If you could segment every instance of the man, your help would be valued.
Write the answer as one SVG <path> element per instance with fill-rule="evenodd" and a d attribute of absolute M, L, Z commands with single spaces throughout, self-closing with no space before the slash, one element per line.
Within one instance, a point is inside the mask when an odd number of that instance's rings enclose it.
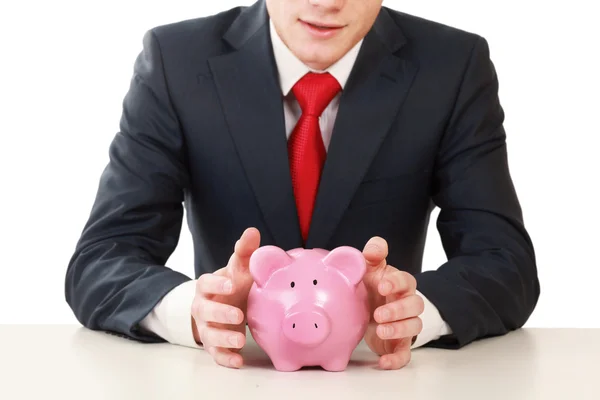
<path fill-rule="evenodd" d="M 245 343 L 245 301 L 252 282 L 248 272 L 248 258 L 259 245 L 274 244 L 287 250 L 298 247 L 331 249 L 344 244 L 362 249 L 369 268 L 365 277 L 373 317 L 365 338 L 385 369 L 397 369 L 409 363 L 411 349 L 423 345 L 455 349 L 481 338 L 502 334 L 523 326 L 537 304 L 539 289 L 533 246 L 523 224 L 520 206 L 509 175 L 502 110 L 498 98 L 498 83 L 486 41 L 479 36 L 382 7 L 382 0 L 266 0 L 208 17 L 158 27 L 147 33 L 124 104 L 120 130 L 110 147 L 110 161 L 101 178 L 98 195 L 66 274 L 66 299 L 80 322 L 89 328 L 116 332 L 141 341 L 162 341 L 206 349 L 220 366 L 240 367 L 243 361 L 238 351 Z M 178 243 L 184 204 L 194 241 L 196 281 L 164 266 Z M 430 214 L 435 205 L 441 207 L 437 226 L 449 260 L 435 271 L 421 272 L 422 256 Z"/>

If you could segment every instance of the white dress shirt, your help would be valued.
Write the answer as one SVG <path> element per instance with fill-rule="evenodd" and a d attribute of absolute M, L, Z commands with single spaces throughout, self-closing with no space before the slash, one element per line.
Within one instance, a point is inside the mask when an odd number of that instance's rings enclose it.
<path fill-rule="evenodd" d="M 168 293 L 146 317 L 141 322 L 141 327 L 154 333 L 173 344 L 201 348 L 194 340 L 191 319 L 191 307 L 195 292 L 195 280 L 191 280 L 178 286 Z M 326 72 L 312 70 L 302 63 L 285 45 L 270 22 L 270 28 L 273 51 L 279 75 L 279 82 L 284 98 L 284 106 L 286 135 L 288 139 L 301 115 L 301 109 L 291 90 L 297 81 L 308 72 Z M 441 317 L 437 308 L 417 290 L 417 294 L 423 298 L 425 305 L 424 311 L 420 316 L 423 323 L 423 328 L 412 347 L 416 348 L 443 335 L 451 333 L 449 326 Z M 354 46 L 344 57 L 326 70 L 338 81 L 343 91 L 363 41 Z M 319 121 L 324 144 L 326 149 L 329 145 L 341 94 L 341 91 L 328 105 L 321 116 Z"/>

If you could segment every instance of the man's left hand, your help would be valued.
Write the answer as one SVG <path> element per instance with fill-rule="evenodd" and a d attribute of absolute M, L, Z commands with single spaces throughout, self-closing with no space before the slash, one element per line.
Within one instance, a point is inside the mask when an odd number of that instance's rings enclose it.
<path fill-rule="evenodd" d="M 387 264 L 388 247 L 386 241 L 379 237 L 373 237 L 365 246 L 363 252 L 367 265 L 366 273 L 363 280 L 369 294 L 371 317 L 365 336 L 365 340 L 371 350 L 380 356 L 379 367 L 383 369 L 400 369 L 409 363 L 411 356 L 411 346 L 413 339 L 422 331 L 422 322 L 419 316 L 424 311 L 424 303 L 422 298 L 416 294 L 416 280 L 411 274 L 397 269 Z"/>

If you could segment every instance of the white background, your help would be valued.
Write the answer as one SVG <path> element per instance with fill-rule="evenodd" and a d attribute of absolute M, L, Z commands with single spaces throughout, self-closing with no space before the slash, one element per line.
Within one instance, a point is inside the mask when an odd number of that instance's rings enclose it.
<path fill-rule="evenodd" d="M 143 32 L 157 25 L 214 13 L 234 6 L 252 4 L 250 0 L 226 1 L 166 1 L 130 0 L 94 2 L 52 1 L 2 2 L 0 9 L 0 213 L 0 323 L 77 323 L 64 300 L 64 278 L 66 267 L 94 199 L 100 174 L 108 159 L 108 146 L 118 128 L 122 99 L 128 87 L 135 56 L 140 51 Z M 383 5 L 480 34 L 488 40 L 500 80 L 500 97 L 506 112 L 510 166 L 537 253 L 542 292 L 539 304 L 526 326 L 537 327 L 600 327 L 600 285 L 598 187 L 600 180 L 599 144 L 600 38 L 594 0 L 500 2 L 456 0 L 386 0 Z M 168 265 L 189 275 L 193 274 L 191 237 L 185 225 L 180 244 Z M 437 209 L 433 216 L 425 257 L 425 269 L 433 269 L 446 260 L 434 225 Z"/>

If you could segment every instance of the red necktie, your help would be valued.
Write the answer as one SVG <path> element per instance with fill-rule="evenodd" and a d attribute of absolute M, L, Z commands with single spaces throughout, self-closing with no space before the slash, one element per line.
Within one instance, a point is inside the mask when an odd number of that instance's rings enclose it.
<path fill-rule="evenodd" d="M 329 103 L 342 88 L 334 77 L 328 73 L 308 73 L 295 84 L 292 90 L 302 110 L 302 114 L 292 133 L 288 143 L 289 149 L 291 175 L 302 237 L 306 242 L 322 169 L 325 161 L 326 153 L 319 124 L 319 118 Z"/>

